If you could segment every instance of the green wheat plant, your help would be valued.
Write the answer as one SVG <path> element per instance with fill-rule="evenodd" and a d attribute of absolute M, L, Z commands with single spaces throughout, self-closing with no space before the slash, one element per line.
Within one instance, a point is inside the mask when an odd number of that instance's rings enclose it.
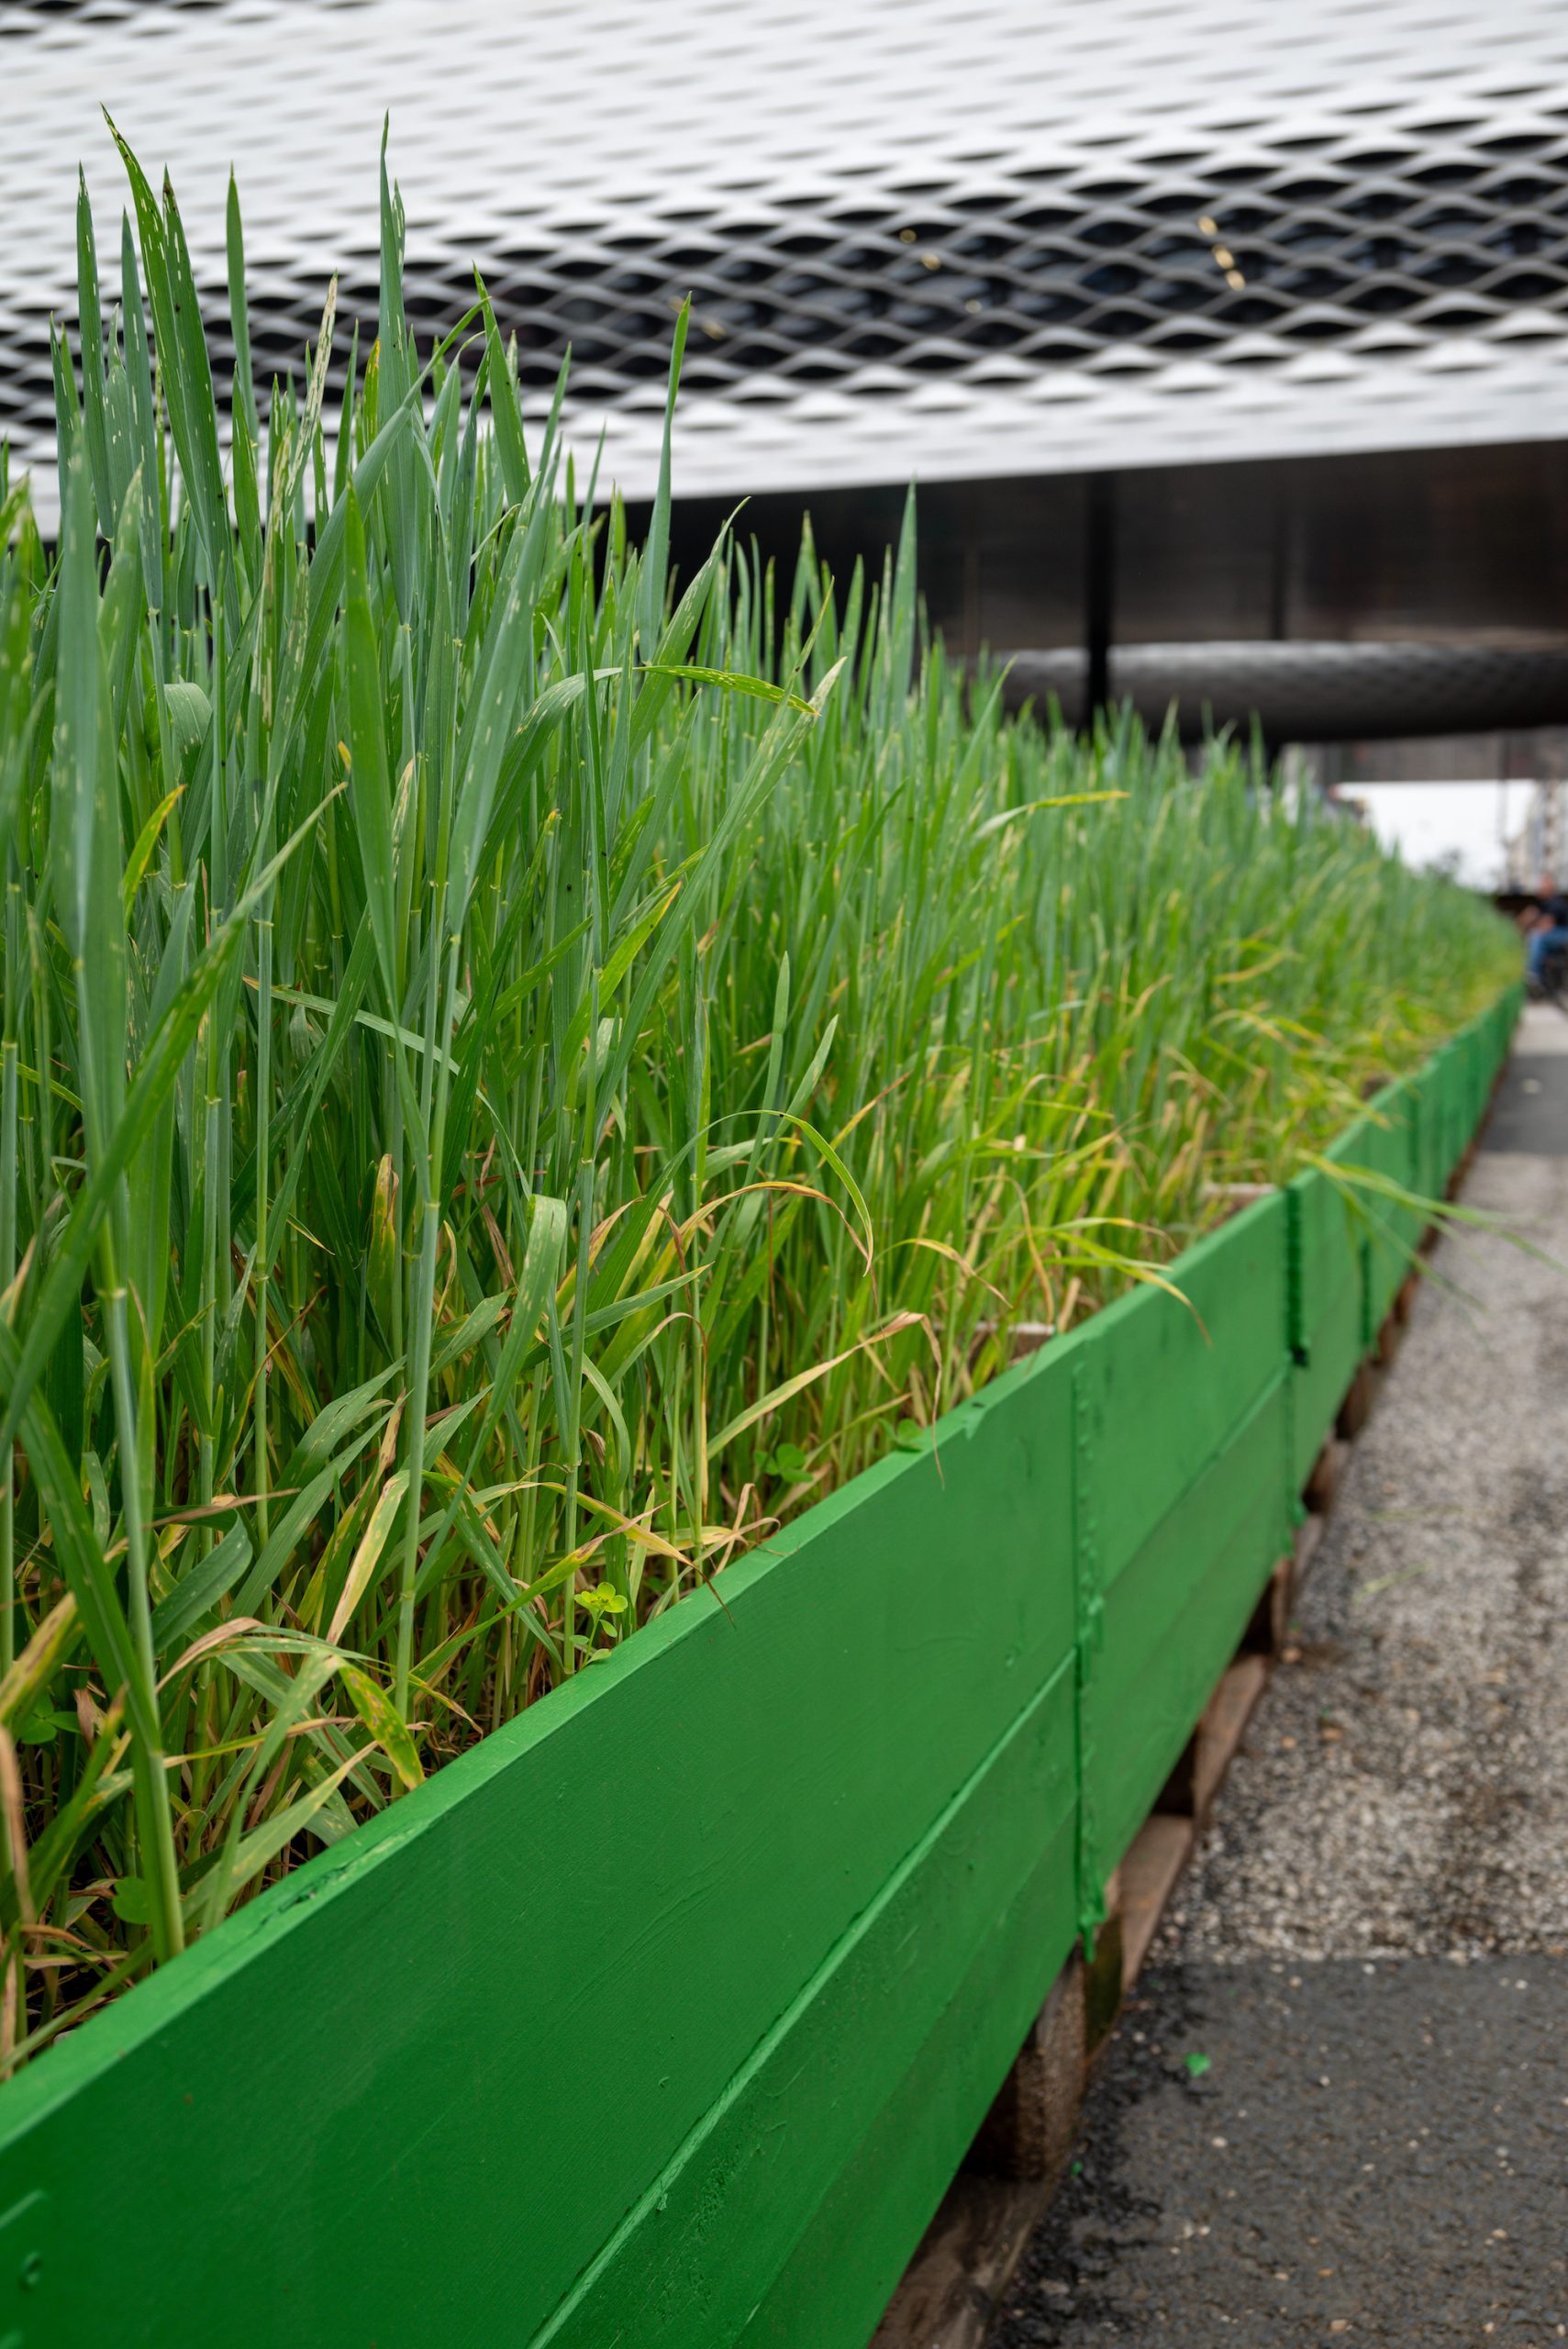
<path fill-rule="evenodd" d="M 47 552 L 23 482 L 0 481 L 0 2060 L 8 2071 L 297 1862 L 407 1793 L 432 1769 L 706 1584 L 777 1523 L 975 1390 L 1030 1330 L 1066 1328 L 1224 1213 L 1227 1185 L 1273 1181 L 1494 992 L 1511 968 L 1509 934 L 1455 888 L 1411 874 L 1218 741 L 1194 777 L 1177 746 L 1121 718 L 1085 740 L 1001 711 L 999 677 L 961 675 L 922 629 L 911 519 L 882 573 L 833 588 L 806 542 L 787 580 L 728 537 L 690 579 L 669 573 L 670 447 L 644 544 L 565 452 L 560 407 L 526 433 L 516 362 L 484 291 L 439 344 L 419 348 L 404 312 L 402 206 L 383 168 L 381 305 L 373 334 L 339 333 L 332 296 L 295 378 L 253 383 L 239 205 L 227 221 L 233 390 L 220 401 L 179 210 L 122 146 L 130 201 L 114 267 L 101 268 L 84 185 L 79 207 L 80 336 L 54 338 L 61 521 Z"/>

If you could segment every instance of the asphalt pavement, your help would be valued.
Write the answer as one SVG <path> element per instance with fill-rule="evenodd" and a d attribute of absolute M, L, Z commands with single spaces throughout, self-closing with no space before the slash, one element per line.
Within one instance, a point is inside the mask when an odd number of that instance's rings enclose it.
<path fill-rule="evenodd" d="M 1189 1874 L 1091 2087 L 1075 2163 L 1027 2252 L 995 2335 L 995 2349 L 1159 2342 L 1174 2349 L 1451 2343 L 1542 2349 L 1568 2336 L 1568 1019 L 1551 1008 L 1530 1009 L 1463 1202 L 1496 1222 L 1445 1237 L 1349 1474 L 1285 1653 L 1231 1771 L 1206 1848 Z"/>

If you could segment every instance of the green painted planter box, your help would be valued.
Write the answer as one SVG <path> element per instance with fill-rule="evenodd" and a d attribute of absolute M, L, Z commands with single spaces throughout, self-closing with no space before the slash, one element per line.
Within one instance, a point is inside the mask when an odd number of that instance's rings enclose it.
<path fill-rule="evenodd" d="M 1398 1250 L 1358 1224 L 1327 1178 L 1312 1174 L 1237 1216 L 1174 1268 L 1189 1305 L 1146 1288 L 1025 1363 L 940 1424 L 937 1447 L 878 1465 L 725 1575 L 724 1599 L 694 1598 L 81 2029 L 0 2095 L 0 2349 L 406 2349 L 428 2343 L 639 2349 L 861 2349 L 1080 1928 L 1173 1765 L 1288 1537 L 1302 1478 L 1359 1358 Z M 1436 1188 L 1472 1132 L 1518 1010 L 1513 993 L 1344 1142 L 1345 1156 Z"/>

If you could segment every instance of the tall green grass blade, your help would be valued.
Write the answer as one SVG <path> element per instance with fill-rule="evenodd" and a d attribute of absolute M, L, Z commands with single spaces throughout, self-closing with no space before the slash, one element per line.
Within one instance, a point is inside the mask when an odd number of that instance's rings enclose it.
<path fill-rule="evenodd" d="M 1168 1283 L 1173 1254 L 1221 1214 L 1229 1185 L 1280 1180 L 1359 1113 L 1367 1084 L 1410 1066 L 1507 979 L 1518 945 L 1485 910 L 1260 783 L 1253 756 L 1216 742 L 1193 775 L 1178 745 L 1118 715 L 1089 743 L 1003 713 L 997 674 L 958 674 L 919 614 L 913 510 L 882 573 L 836 594 L 808 536 L 784 582 L 729 536 L 671 590 L 677 323 L 658 493 L 640 549 L 617 499 L 592 513 L 564 445 L 564 373 L 536 426 L 488 296 L 422 355 L 403 306 L 403 206 L 383 161 L 379 334 L 350 352 L 340 416 L 331 321 L 262 417 L 254 388 L 239 200 L 227 210 L 229 488 L 205 331 L 178 206 L 126 155 L 137 234 L 122 237 L 119 338 L 106 317 L 90 215 L 79 210 L 81 353 L 55 340 L 63 533 L 51 570 L 19 491 L 0 486 L 0 1698 L 84 1729 L 17 1748 L 40 1920 L 91 1935 L 95 1963 L 61 1968 L 16 1935 L 17 2060 L 117 1987 L 715 1575 L 765 1527 L 923 1430 L 1007 1362 L 1018 1326 L 1065 1328 L 1133 1283 Z"/>

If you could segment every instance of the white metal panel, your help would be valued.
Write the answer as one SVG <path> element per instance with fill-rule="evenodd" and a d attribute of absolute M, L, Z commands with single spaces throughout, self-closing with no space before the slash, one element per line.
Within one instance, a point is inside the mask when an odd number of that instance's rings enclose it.
<path fill-rule="evenodd" d="M 713 493 L 1015 473 L 1179 460 L 1557 437 L 1568 410 L 1568 11 L 1552 0 L 1460 7 L 1437 0 L 788 0 L 772 8 L 723 0 L 97 0 L 44 6 L 0 4 L 0 424 L 25 462 L 52 450 L 47 318 L 73 316 L 75 166 L 85 164 L 107 267 L 124 190 L 97 103 L 107 105 L 148 166 L 172 169 L 202 281 L 222 322 L 224 189 L 232 161 L 244 199 L 258 352 L 280 368 L 315 326 L 330 271 L 341 273 L 340 316 L 373 317 L 377 145 L 384 109 L 408 213 L 409 294 L 427 331 L 460 314 L 477 259 L 522 343 L 534 400 L 573 344 L 573 433 L 635 496 L 653 485 L 672 318 L 689 290 L 695 315 L 677 439 L 677 485 Z"/>

